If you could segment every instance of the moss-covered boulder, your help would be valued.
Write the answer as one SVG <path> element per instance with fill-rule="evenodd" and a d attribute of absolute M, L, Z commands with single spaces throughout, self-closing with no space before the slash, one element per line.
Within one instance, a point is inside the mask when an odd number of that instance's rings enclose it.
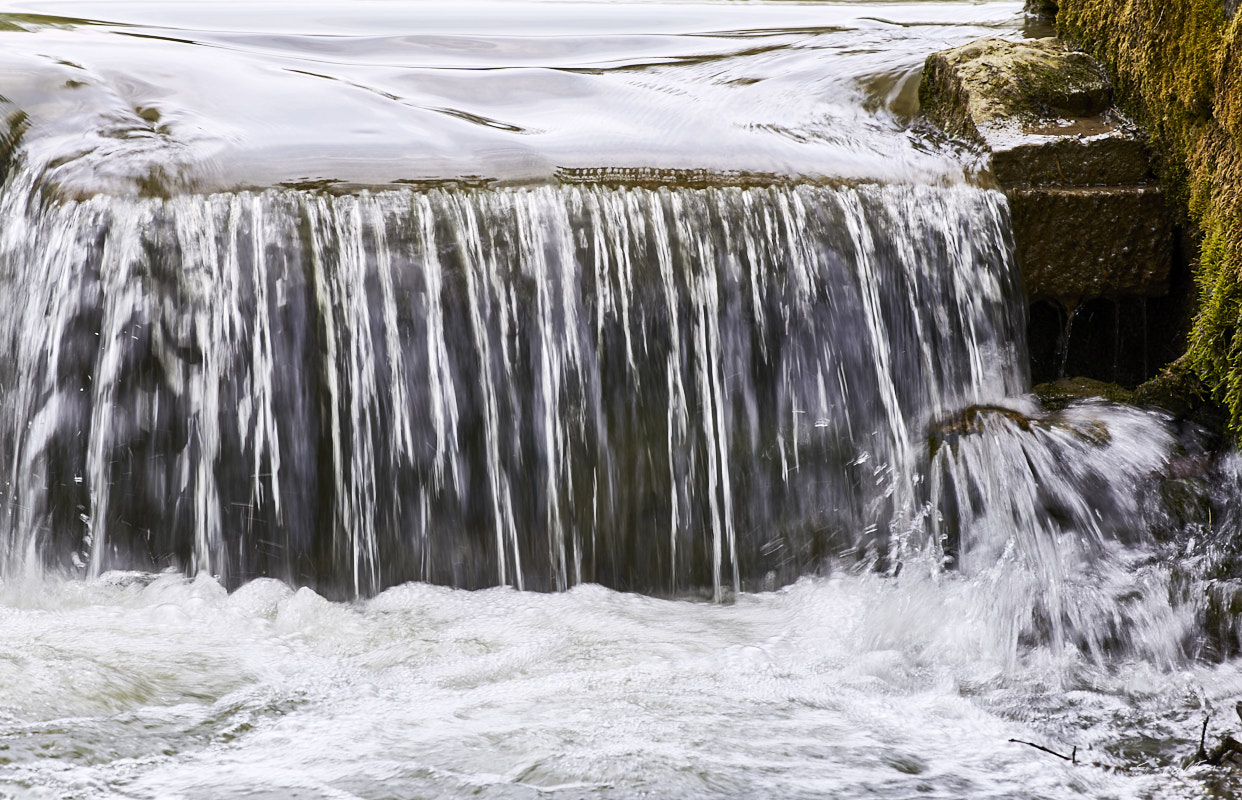
<path fill-rule="evenodd" d="M 1068 400 L 1056 406 L 1049 406 L 1051 413 L 1032 416 L 1008 407 L 989 405 L 973 405 L 934 421 L 929 426 L 927 440 L 929 457 L 934 458 L 944 447 L 955 452 L 964 437 L 976 436 L 1008 427 L 1025 433 L 1056 430 L 1068 433 L 1085 443 L 1096 446 L 1107 444 L 1111 438 L 1106 426 L 1099 421 L 1066 418 L 1058 413 L 1069 404 Z M 1078 395 L 1075 399 L 1095 395 Z"/>
<path fill-rule="evenodd" d="M 1219 447 L 1229 423 L 1228 411 L 1214 398 L 1211 391 L 1194 370 L 1188 357 L 1184 356 L 1167 365 L 1159 374 L 1134 389 L 1132 402 L 1137 405 L 1156 407 L 1167 411 L 1178 419 L 1191 422 L 1201 430 L 1213 448 Z"/>
<path fill-rule="evenodd" d="M 1014 41 L 987 37 L 963 46 L 931 55 L 926 61 L 920 93 L 922 111 L 949 134 L 986 143 L 993 130 L 1007 130 L 1066 117 L 1079 118 L 1101 115 L 1112 103 L 1111 87 L 1100 64 L 1088 55 L 1071 51 L 1059 40 L 1050 38 L 1028 41 Z"/>
<path fill-rule="evenodd" d="M 1112 402 L 1129 404 L 1134 402 L 1133 392 L 1113 383 L 1109 383 L 1084 377 L 1073 377 L 1036 385 L 1031 391 L 1046 408 L 1052 411 L 1064 410 L 1071 402 L 1095 398 L 1103 399 Z"/>

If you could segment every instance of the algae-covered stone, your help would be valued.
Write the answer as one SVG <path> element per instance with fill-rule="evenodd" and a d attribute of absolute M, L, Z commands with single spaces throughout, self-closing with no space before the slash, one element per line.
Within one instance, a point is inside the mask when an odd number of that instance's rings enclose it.
<path fill-rule="evenodd" d="M 1160 493 L 1163 506 L 1173 522 L 1184 528 L 1192 525 L 1207 526 L 1211 524 L 1212 508 L 1209 483 L 1202 478 L 1172 478 L 1161 482 Z"/>
<path fill-rule="evenodd" d="M 962 437 L 983 433 L 989 423 L 1010 424 L 1023 431 L 1030 431 L 1034 420 L 1021 412 L 1007 407 L 988 405 L 973 405 L 935 421 L 930 426 L 928 436 L 928 448 L 930 457 L 934 457 L 942 447 L 955 448 Z"/>
<path fill-rule="evenodd" d="M 1160 178 L 1184 215 L 1196 240 L 1192 246 L 1199 307 L 1189 338 L 1188 363 L 1230 414 L 1230 433 L 1242 439 L 1242 324 L 1242 198 L 1242 27 L 1235 16 L 1237 0 L 1064 0 L 1060 0 L 1057 25 L 1060 34 L 1087 48 L 1107 63 L 1125 110 L 1145 128 L 1157 156 Z"/>
<path fill-rule="evenodd" d="M 1102 117 L 1085 119 L 1057 121 L 1041 125 L 1028 125 L 1020 135 L 993 134 L 990 138 L 993 174 L 1001 184 L 1050 185 L 1073 187 L 1135 185 L 1148 183 L 1152 178 L 1147 147 L 1124 123 L 1115 119 Z"/>
<path fill-rule="evenodd" d="M 1111 110 L 1112 93 L 1102 67 L 1089 55 L 1073 51 L 1057 39 L 1016 41 L 988 38 L 928 57 L 919 94 L 926 116 L 948 133 L 983 144 L 991 157 L 992 172 L 1009 197 L 1013 216 L 1016 255 L 1030 300 L 1051 300 L 1069 309 L 1089 299 L 1160 296 L 1167 292 L 1173 255 L 1173 228 L 1159 189 L 1152 185 L 1146 145 L 1129 124 Z"/>
<path fill-rule="evenodd" d="M 1100 65 L 1088 55 L 1071 51 L 1060 41 L 1052 38 L 1018 42 L 994 38 L 986 38 L 957 48 L 933 54 L 927 59 L 919 95 L 923 113 L 950 134 L 986 143 L 987 128 L 1007 128 L 1040 120 L 1099 115 L 1111 105 L 1111 88 Z"/>
<path fill-rule="evenodd" d="M 984 144 L 992 154 L 992 169 L 999 183 L 1071 186 L 1120 185 L 1144 183 L 1151 179 L 1146 147 L 1132 128 L 1111 112 L 1111 90 L 1100 65 L 1085 54 L 1071 51 L 1055 38 L 1020 42 L 990 38 L 929 56 L 919 94 L 924 113 L 933 122 L 952 135 Z"/>
<path fill-rule="evenodd" d="M 1205 643 L 1220 657 L 1229 657 L 1240 653 L 1240 642 L 1238 626 L 1239 618 L 1242 614 L 1242 581 L 1231 579 L 1209 582 L 1204 589 L 1204 601 L 1201 613 L 1201 622 L 1207 639 Z"/>
<path fill-rule="evenodd" d="M 1073 377 L 1036 385 L 1031 391 L 1048 410 L 1062 410 L 1072 402 L 1086 399 L 1099 398 L 1112 402 L 1129 404 L 1133 402 L 1133 393 L 1114 383 L 1109 383 L 1084 377 Z"/>
<path fill-rule="evenodd" d="M 1202 405 L 1208 398 L 1208 388 L 1189 366 L 1186 358 L 1181 358 L 1169 365 L 1159 374 L 1135 389 L 1135 400 L 1137 404 L 1157 406 L 1165 409 L 1178 416 L 1186 416 Z"/>
<path fill-rule="evenodd" d="M 1135 389 L 1133 402 L 1137 405 L 1153 406 L 1163 409 L 1180 419 L 1188 420 L 1198 426 L 1210 437 L 1219 437 L 1228 426 L 1229 419 L 1227 410 L 1213 398 L 1210 388 L 1194 371 L 1188 358 L 1183 356 L 1165 367 L 1160 373 Z"/>
<path fill-rule="evenodd" d="M 1071 434 L 1083 442 L 1098 446 L 1106 445 L 1112 438 L 1106 426 L 1099 421 L 1068 418 L 1055 412 L 1063 410 L 1069 401 L 1056 406 L 1046 404 L 1054 413 L 1032 416 L 1008 407 L 989 405 L 973 405 L 930 423 L 927 440 L 929 457 L 934 458 L 944 447 L 955 453 L 962 438 L 993 432 L 1007 428 L 1025 433 L 1055 430 Z M 1080 394 L 1070 399 L 1097 396 L 1093 394 Z M 1077 379 L 1090 383 L 1100 383 L 1084 379 Z"/>

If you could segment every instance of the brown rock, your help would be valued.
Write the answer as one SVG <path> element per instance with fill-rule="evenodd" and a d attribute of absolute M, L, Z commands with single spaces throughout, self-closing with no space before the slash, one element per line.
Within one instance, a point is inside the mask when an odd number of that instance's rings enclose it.
<path fill-rule="evenodd" d="M 1166 293 L 1172 258 L 1173 235 L 1161 190 L 1153 186 L 1077 188 L 1013 188 L 1008 190 L 1013 220 L 1016 256 L 1021 266 L 1028 296 L 1032 299 L 1056 299 L 1071 307 L 1084 298 L 1131 296 L 1157 296 Z"/>
<path fill-rule="evenodd" d="M 1157 296 L 1167 293 L 1173 252 L 1173 230 L 1160 190 L 1152 185 L 1146 145 L 1112 108 L 1112 91 L 1098 62 L 1055 39 L 1016 41 L 989 38 L 928 57 L 919 96 L 925 115 L 948 133 L 981 144 L 990 154 L 993 174 L 1011 201 L 1017 258 L 1030 300 L 1051 299 L 1070 309 L 1088 299 Z"/>
<path fill-rule="evenodd" d="M 1149 155 L 1145 144 L 1116 122 L 1101 118 L 1033 128 L 1017 136 L 995 136 L 991 144 L 993 174 L 1002 185 L 1016 184 L 1071 186 L 1110 186 L 1140 184 L 1150 181 Z"/>
<path fill-rule="evenodd" d="M 1111 88 L 1100 65 L 1088 55 L 1071 51 L 1059 40 L 1052 38 L 1018 42 L 989 37 L 954 49 L 932 54 L 926 61 L 919 97 L 923 113 L 948 133 L 985 143 L 993 132 L 1007 133 L 1026 125 L 1069 117 L 1078 118 L 1101 115 L 1112 103 Z"/>

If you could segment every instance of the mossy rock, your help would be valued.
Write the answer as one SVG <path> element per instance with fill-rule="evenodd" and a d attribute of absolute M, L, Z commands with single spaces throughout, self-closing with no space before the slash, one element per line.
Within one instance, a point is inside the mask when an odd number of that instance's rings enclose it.
<path fill-rule="evenodd" d="M 1100 118 L 1046 126 L 1027 130 L 1034 136 L 1004 138 L 993 149 L 992 170 L 1000 184 L 1047 185 L 1060 187 L 1133 186 L 1150 183 L 1152 178 L 1147 147 L 1140 137 L 1122 121 Z"/>
<path fill-rule="evenodd" d="M 1188 367 L 1187 359 L 1183 358 L 1169 365 L 1156 376 L 1139 386 L 1134 392 L 1134 400 L 1136 404 L 1154 406 L 1165 409 L 1179 417 L 1187 416 L 1204 403 L 1208 396 L 1208 388 L 1198 376 Z"/>
<path fill-rule="evenodd" d="M 1167 366 L 1157 375 L 1135 389 L 1133 395 L 1133 404 L 1161 408 L 1180 420 L 1187 420 L 1204 430 L 1218 446 L 1229 425 L 1229 411 L 1216 400 L 1211 389 L 1194 370 L 1188 357 L 1183 356 Z"/>
<path fill-rule="evenodd" d="M 989 419 L 1007 421 L 1023 431 L 1030 431 L 1033 420 L 1021 412 L 1006 407 L 986 405 L 973 405 L 936 421 L 930 427 L 928 439 L 929 455 L 933 458 L 943 446 L 954 448 L 962 437 L 982 433 Z"/>
<path fill-rule="evenodd" d="M 1133 127 L 1112 112 L 1112 88 L 1100 63 L 1054 38 L 1019 41 L 987 38 L 927 57 L 919 99 L 926 117 L 950 135 L 982 145 L 989 153 L 992 174 L 1005 190 L 1012 210 L 1015 252 L 1029 299 L 1049 299 L 1070 307 L 1091 298 L 1154 297 L 1168 293 L 1174 248 L 1173 229 L 1160 188 L 1152 186 L 1146 145 Z"/>
<path fill-rule="evenodd" d="M 960 441 L 964 438 L 1007 426 L 1024 433 L 1058 430 L 1070 433 L 1086 443 L 1098 446 L 1107 445 L 1111 440 L 1111 435 L 1104 424 L 1093 420 L 1071 420 L 1054 413 L 1044 416 L 1030 416 L 1014 409 L 1001 406 L 985 405 L 973 405 L 935 421 L 929 426 L 928 441 L 929 456 L 934 458 L 945 446 L 955 453 Z"/>
<path fill-rule="evenodd" d="M 1085 188 L 1011 188 L 1007 192 L 1012 212 L 1016 250 L 1028 296 L 1034 299 L 1053 299 L 1070 306 L 1085 298 L 1110 297 L 1160 297 L 1168 292 L 1173 250 L 1173 231 L 1162 194 L 1156 187 L 1126 186 Z"/>
<path fill-rule="evenodd" d="M 1084 117 L 1103 113 L 1112 103 L 1111 87 L 1100 64 L 1087 54 L 1071 51 L 1062 41 L 1052 38 L 1016 42 L 997 38 L 985 38 L 957 48 L 932 54 L 926 61 L 919 97 L 923 112 L 949 134 L 984 142 L 983 127 L 1013 125 L 1067 117 Z"/>
<path fill-rule="evenodd" d="M 1084 377 L 1073 377 L 1041 384 L 1033 387 L 1032 392 L 1046 408 L 1052 411 L 1062 410 L 1075 401 L 1098 398 L 1117 403 L 1132 404 L 1134 400 L 1134 393 L 1118 385 Z"/>
<path fill-rule="evenodd" d="M 1056 26 L 1060 34 L 1091 50 L 1107 64 L 1122 107 L 1145 128 L 1157 158 L 1157 174 L 1199 240 L 1195 272 L 1200 301 L 1188 348 L 1188 364 L 1210 393 L 1228 411 L 1230 432 L 1236 440 L 1242 435 L 1242 233 L 1242 26 L 1234 15 L 1238 3 L 1218 0 L 1060 0 Z"/>
<path fill-rule="evenodd" d="M 1205 597 L 1201 620 L 1208 646 L 1219 657 L 1224 658 L 1239 654 L 1238 618 L 1242 613 L 1242 583 L 1237 580 L 1210 581 L 1204 589 Z"/>
<path fill-rule="evenodd" d="M 1161 482 L 1160 491 L 1162 503 L 1172 522 L 1181 527 L 1194 526 L 1206 527 L 1211 525 L 1212 507 L 1209 484 L 1204 478 L 1173 478 Z"/>

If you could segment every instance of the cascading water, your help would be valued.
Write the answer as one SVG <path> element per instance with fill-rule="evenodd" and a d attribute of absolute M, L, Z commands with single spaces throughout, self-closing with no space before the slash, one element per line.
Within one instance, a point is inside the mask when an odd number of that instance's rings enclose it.
<path fill-rule="evenodd" d="M 179 567 L 236 582 L 264 574 L 363 595 L 411 578 L 468 587 L 560 588 L 586 581 L 655 592 L 785 583 L 846 549 L 883 551 L 910 527 L 925 421 L 964 405 L 1000 399 L 1019 390 L 1020 299 L 1009 264 L 1005 211 L 998 195 L 966 187 L 790 187 L 654 190 L 595 186 L 501 191 L 393 192 L 349 198 L 279 192 L 152 200 L 19 205 L 34 195 L 11 192 L 0 263 L 11 311 L 5 318 L 5 390 L 6 551 L 10 562 L 75 566 L 94 576 L 109 569 Z"/>
<path fill-rule="evenodd" d="M 424 2 L 417 20 L 385 3 L 316 4 L 296 23 L 272 4 L 43 7 L 0 14 L 0 164 L 0 794 L 44 798 L 829 796 L 942 797 L 1198 796 L 1212 777 L 1180 766 L 1194 750 L 1205 710 L 1230 706 L 1239 693 L 1237 457 L 1207 455 L 1199 432 L 1158 412 L 1093 401 L 1046 409 L 1026 393 L 1024 314 L 1004 197 L 973 178 L 972 157 L 920 129 L 909 114 L 926 53 L 988 34 L 1021 35 L 1017 3 L 471 3 L 463 10 Z M 1078 750 L 1081 763 L 1060 762 L 1010 739 Z"/>

